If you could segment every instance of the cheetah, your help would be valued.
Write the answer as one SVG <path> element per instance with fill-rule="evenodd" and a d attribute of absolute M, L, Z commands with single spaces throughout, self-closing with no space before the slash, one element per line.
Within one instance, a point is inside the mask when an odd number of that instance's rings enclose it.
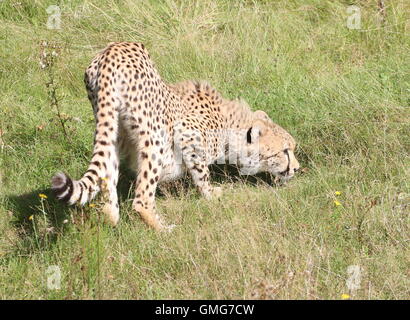
<path fill-rule="evenodd" d="M 229 161 L 237 165 L 245 175 L 261 172 L 268 172 L 284 180 L 291 179 L 300 167 L 294 153 L 296 145 L 294 138 L 286 131 L 270 119 L 266 113 L 260 110 L 253 112 L 243 100 L 227 100 L 208 83 L 199 81 L 186 81 L 171 85 L 164 83 L 143 44 L 130 42 L 113 42 L 95 56 L 85 73 L 85 85 L 94 113 L 96 125 L 93 154 L 87 170 L 80 180 L 73 180 L 64 173 L 57 173 L 52 179 L 52 188 L 57 198 L 70 204 L 79 203 L 83 205 L 94 198 L 102 188 L 107 195 L 103 211 L 108 222 L 115 226 L 119 220 L 119 208 L 117 192 L 120 156 L 124 156 L 137 174 L 133 208 L 141 217 L 146 224 L 156 230 L 171 230 L 157 212 L 155 204 L 155 195 L 158 183 L 178 179 L 188 172 L 200 193 L 207 199 L 221 195 L 221 189 L 210 184 L 209 164 Z"/>

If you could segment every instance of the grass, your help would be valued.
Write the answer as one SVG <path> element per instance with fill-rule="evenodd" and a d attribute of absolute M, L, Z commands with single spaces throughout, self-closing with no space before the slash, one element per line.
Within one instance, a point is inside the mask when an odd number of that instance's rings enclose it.
<path fill-rule="evenodd" d="M 326 1 L 308 0 L 278 1 L 205 1 L 21 0 L 2 0 L 0 7 L 0 299 L 37 299 L 209 299 L 339 299 L 346 293 L 353 299 L 408 299 L 410 295 L 410 69 L 409 4 L 406 0 L 387 1 L 385 22 L 381 21 L 376 1 Z M 169 82 L 191 79 L 207 79 L 230 99 L 241 95 L 254 109 L 263 109 L 298 140 L 297 156 L 305 171 L 283 187 L 271 186 L 262 179 L 250 180 L 215 177 L 215 183 L 220 183 L 224 192 L 222 199 L 208 202 L 202 199 L 192 187 L 178 184 L 164 188 L 158 198 L 158 208 L 168 222 L 178 225 L 172 234 L 160 234 L 148 229 L 132 211 L 132 176 L 123 170 L 120 186 L 122 221 L 116 229 L 103 224 L 98 200 L 93 207 L 67 207 L 56 202 L 49 191 L 50 177 L 60 169 L 77 178 L 85 171 L 91 154 L 94 126 L 91 109 L 82 80 L 84 70 L 97 51 L 111 41 L 140 41 L 146 44 L 163 78 Z M 41 40 L 46 40 L 58 53 L 51 68 L 40 68 Z M 361 7 L 361 30 L 346 28 L 347 6 L 353 2 Z M 52 4 L 61 8 L 61 30 L 46 28 L 49 15 L 46 10 Z M 59 266 L 61 273 L 61 286 L 58 291 L 46 288 L 51 266 Z M 349 266 L 358 266 L 359 278 L 348 272 Z M 356 278 L 357 289 L 346 285 Z"/>

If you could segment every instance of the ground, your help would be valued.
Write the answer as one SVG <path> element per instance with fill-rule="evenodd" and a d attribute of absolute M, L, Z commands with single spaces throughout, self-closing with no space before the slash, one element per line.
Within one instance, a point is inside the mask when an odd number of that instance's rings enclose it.
<path fill-rule="evenodd" d="M 404 0 L 386 2 L 385 16 L 378 12 L 377 1 L 200 1 L 124 1 L 120 4 L 111 0 L 64 1 L 2 0 L 0 7 L 0 298 L 69 299 L 126 298 L 140 299 L 173 298 L 343 299 L 401 299 L 410 297 L 410 154 L 410 76 L 409 3 Z M 303 169 L 299 176 L 283 186 L 276 186 L 264 177 L 248 180 L 225 174 L 218 167 L 213 180 L 225 191 L 221 200 L 205 201 L 192 186 L 183 183 L 164 187 L 158 198 L 158 208 L 167 220 L 177 226 L 171 234 L 160 234 L 148 229 L 132 211 L 132 174 L 123 170 L 120 186 L 121 222 L 116 229 L 102 223 L 100 199 L 83 208 L 67 207 L 55 201 L 49 190 L 51 175 L 63 168 L 73 177 L 81 177 L 91 156 L 94 126 L 92 112 L 82 80 L 84 71 L 94 55 L 110 41 L 139 41 L 145 44 L 164 79 L 169 83 L 189 79 L 206 79 L 229 98 L 243 97 L 255 110 L 261 109 L 293 135 L 299 144 L 297 155 Z M 347 28 L 352 2 L 359 6 L 361 18 L 359 29 Z"/>

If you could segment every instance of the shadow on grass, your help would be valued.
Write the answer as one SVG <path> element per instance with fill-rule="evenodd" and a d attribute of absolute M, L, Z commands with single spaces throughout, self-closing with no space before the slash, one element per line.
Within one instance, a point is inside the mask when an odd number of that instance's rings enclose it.
<path fill-rule="evenodd" d="M 211 175 L 211 180 L 220 183 L 227 183 L 225 182 L 234 183 L 238 183 L 238 182 L 253 186 L 255 186 L 262 183 L 271 186 L 275 186 L 277 185 L 272 178 L 272 175 L 268 173 L 259 173 L 255 175 L 245 175 L 241 174 L 236 166 L 232 165 L 225 164 L 223 165 L 210 165 Z"/>
<path fill-rule="evenodd" d="M 210 165 L 211 179 L 211 183 L 217 183 L 221 184 L 228 183 L 242 183 L 251 186 L 255 186 L 259 184 L 263 184 L 271 186 L 277 186 L 272 176 L 267 173 L 261 173 L 251 176 L 241 175 L 238 169 L 233 165 L 226 165 L 228 164 L 218 165 Z M 186 194 L 191 190 L 195 189 L 190 176 L 187 173 L 183 178 L 176 180 L 159 184 L 156 195 L 156 198 L 160 199 L 169 196 L 178 197 L 182 194 Z M 134 191 L 136 174 L 125 166 L 121 166 L 121 175 L 118 186 L 118 192 L 120 201 L 124 201 L 132 199 Z"/>
<path fill-rule="evenodd" d="M 267 173 L 260 173 L 252 176 L 242 175 L 236 167 L 232 165 L 210 165 L 211 179 L 211 184 L 238 183 L 244 184 L 250 186 L 254 186 L 262 184 L 276 187 L 277 185 L 271 175 Z M 184 178 L 170 182 L 162 183 L 158 188 L 156 196 L 158 198 L 169 196 L 177 198 L 182 194 L 186 194 L 196 189 L 188 173 Z M 200 197 L 199 193 L 197 197 Z"/>
<path fill-rule="evenodd" d="M 52 193 L 51 189 L 38 189 L 31 192 L 20 195 L 12 195 L 7 197 L 7 210 L 13 211 L 13 218 L 12 223 L 16 229 L 20 238 L 20 251 L 32 251 L 36 249 L 45 249 L 55 242 L 59 235 L 63 234 L 64 228 L 64 221 L 69 218 L 69 208 L 55 199 Z"/>
<path fill-rule="evenodd" d="M 31 192 L 20 195 L 12 195 L 7 197 L 7 210 L 13 212 L 14 218 L 12 222 L 20 237 L 22 246 L 20 249 L 25 251 L 42 250 L 49 248 L 62 235 L 68 230 L 67 223 L 72 218 L 73 208 L 57 200 L 54 195 L 51 189 L 38 189 Z M 248 176 L 240 175 L 238 170 L 234 166 L 222 165 L 214 165 L 210 167 L 211 171 L 211 179 L 213 183 L 244 183 L 248 185 L 256 185 L 262 183 L 270 185 L 274 185 L 272 178 L 269 174 L 260 174 L 253 176 Z M 160 185 L 157 192 L 157 198 L 163 198 L 169 196 L 177 198 L 182 194 L 186 194 L 195 188 L 189 176 L 185 178 Z M 125 167 L 121 169 L 121 176 L 119 180 L 118 190 L 120 204 L 132 200 L 135 186 L 135 173 Z M 123 215 L 122 219 L 128 220 L 128 215 Z"/>

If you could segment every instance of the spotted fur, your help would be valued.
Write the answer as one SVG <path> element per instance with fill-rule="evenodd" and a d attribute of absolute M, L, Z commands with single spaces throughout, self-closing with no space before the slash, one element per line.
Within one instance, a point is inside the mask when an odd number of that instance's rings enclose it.
<path fill-rule="evenodd" d="M 207 198 L 220 195 L 221 190 L 210 185 L 208 165 L 220 161 L 233 161 L 241 168 L 253 173 L 267 171 L 285 179 L 290 179 L 300 167 L 294 155 L 295 142 L 291 135 L 271 120 L 264 111 L 252 112 L 247 104 L 240 100 L 227 100 L 206 82 L 189 81 L 168 85 L 162 80 L 147 51 L 141 43 L 120 42 L 110 44 L 94 58 L 85 73 L 85 84 L 94 112 L 96 123 L 93 154 L 88 169 L 80 180 L 73 180 L 64 173 L 59 173 L 52 178 L 52 187 L 58 198 L 71 204 L 77 203 L 84 204 L 94 198 L 101 187 L 106 189 L 108 196 L 104 211 L 109 221 L 115 226 L 119 220 L 119 208 L 116 188 L 119 176 L 119 156 L 124 155 L 137 173 L 136 187 L 133 207 L 147 224 L 157 230 L 169 229 L 157 213 L 155 207 L 155 194 L 158 182 L 180 178 L 187 170 L 200 192 Z"/>

